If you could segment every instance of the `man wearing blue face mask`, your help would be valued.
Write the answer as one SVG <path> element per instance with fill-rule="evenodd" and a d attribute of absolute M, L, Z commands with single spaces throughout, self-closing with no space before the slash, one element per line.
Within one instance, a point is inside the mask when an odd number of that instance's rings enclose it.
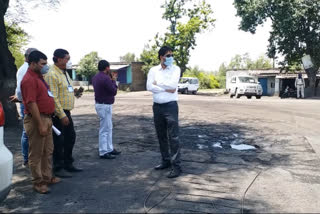
<path fill-rule="evenodd" d="M 154 121 L 162 158 L 161 164 L 155 167 L 156 171 L 172 167 L 171 170 L 167 177 L 170 178 L 174 178 L 179 176 L 181 172 L 180 159 L 179 131 L 178 116 L 178 106 L 177 102 L 178 98 L 177 88 L 180 76 L 180 68 L 173 64 L 173 51 L 170 47 L 164 46 L 158 51 L 158 57 L 160 61 L 160 65 L 151 68 L 148 74 L 147 83 L 147 90 L 153 92 L 153 105 Z"/>

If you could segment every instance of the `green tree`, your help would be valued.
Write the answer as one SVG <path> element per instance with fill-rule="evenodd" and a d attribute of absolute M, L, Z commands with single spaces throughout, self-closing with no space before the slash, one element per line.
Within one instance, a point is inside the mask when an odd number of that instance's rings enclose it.
<path fill-rule="evenodd" d="M 16 74 L 17 68 L 12 54 L 9 49 L 5 24 L 5 16 L 9 7 L 9 0 L 0 0 L 0 101 L 3 105 L 6 116 L 6 125 L 12 125 L 17 124 L 18 121 L 16 105 L 8 102 L 8 97 L 15 93 L 16 81 Z M 7 14 L 6 19 L 7 23 L 20 23 L 20 21 L 28 15 L 24 9 L 26 3 L 33 4 L 33 6 L 43 5 L 47 6 L 56 5 L 60 0 L 17 0 L 10 2 L 10 9 L 14 7 L 13 5 L 18 5 L 13 10 L 19 12 Z M 11 4 L 15 2 L 17 4 Z"/>
<path fill-rule="evenodd" d="M 10 52 L 11 52 L 15 60 L 15 64 L 17 68 L 21 66 L 24 63 L 25 59 L 22 48 L 27 45 L 28 39 L 29 39 L 29 35 L 20 27 L 16 24 L 11 24 L 5 23 L 5 25 L 7 36 L 7 40 Z"/>
<path fill-rule="evenodd" d="M 146 44 L 143 50 L 143 51 L 140 56 L 140 61 L 145 63 L 144 64 L 142 67 L 142 71 L 143 71 L 146 76 L 147 74 L 152 67 L 160 63 L 159 59 L 158 58 L 158 53 L 157 46 L 155 45 L 151 46 Z"/>
<path fill-rule="evenodd" d="M 120 61 L 123 62 L 130 63 L 136 61 L 136 58 L 134 53 L 128 53 L 123 56 L 120 56 Z"/>
<path fill-rule="evenodd" d="M 310 55 L 315 66 L 311 69 L 306 70 L 309 80 L 311 89 L 315 90 L 316 74 L 320 66 L 320 39 L 319 35 L 320 29 L 320 0 L 265 0 L 261 1 L 257 0 L 234 0 L 234 4 L 237 10 L 237 16 L 241 17 L 240 29 L 247 32 L 255 33 L 257 26 L 262 25 L 268 18 L 272 23 L 272 29 L 270 33 L 268 49 L 268 56 L 274 59 L 280 54 L 284 56 L 284 60 L 281 62 L 282 68 L 287 69 L 293 65 L 301 64 L 301 58 L 306 54 Z"/>
<path fill-rule="evenodd" d="M 140 57 L 142 61 L 149 65 L 150 62 L 159 63 L 158 60 L 154 60 L 154 53 L 157 52 L 160 47 L 164 45 L 170 46 L 174 51 L 174 58 L 176 63 L 181 69 L 181 74 L 185 73 L 190 57 L 190 51 L 196 47 L 196 36 L 199 34 L 211 29 L 215 21 L 212 17 L 213 12 L 210 5 L 203 0 L 199 4 L 192 3 L 196 1 L 188 0 L 166 0 L 164 4 L 161 7 L 165 10 L 163 15 L 163 19 L 168 20 L 170 23 L 168 30 L 163 36 L 160 36 L 159 33 L 155 36 L 155 44 L 148 47 L 144 53 L 144 57 Z M 145 58 L 149 56 L 151 59 Z"/>
<path fill-rule="evenodd" d="M 91 82 L 91 78 L 97 73 L 98 69 L 97 70 L 98 64 L 98 63 L 101 59 L 98 55 L 98 53 L 96 52 L 90 52 L 90 53 L 86 55 L 82 58 L 80 59 L 79 66 L 76 71 L 77 71 L 77 73 L 86 77 L 87 77 L 88 81 L 88 90 L 89 88 L 89 83 Z"/>
<path fill-rule="evenodd" d="M 183 77 L 197 77 L 199 80 L 199 88 L 204 89 L 210 89 L 219 88 L 220 86 L 220 85 L 217 79 L 213 74 L 212 72 L 206 72 L 202 70 L 200 70 L 198 66 L 193 67 L 195 68 L 187 69 L 186 71 L 183 75 Z"/>

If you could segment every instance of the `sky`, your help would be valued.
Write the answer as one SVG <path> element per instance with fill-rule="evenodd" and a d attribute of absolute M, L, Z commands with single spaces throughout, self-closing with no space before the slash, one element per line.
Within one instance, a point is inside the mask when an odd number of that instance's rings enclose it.
<path fill-rule="evenodd" d="M 52 64 L 52 58 L 54 50 L 58 48 L 62 48 L 68 50 L 70 54 L 72 63 L 76 65 L 83 56 L 93 51 L 97 51 L 100 57 L 111 62 L 116 62 L 127 53 L 133 53 L 138 57 L 141 53 L 145 45 L 150 43 L 158 32 L 163 35 L 170 23 L 162 19 L 163 10 L 160 6 L 165 2 L 163 0 L 63 0 L 60 5 L 56 10 L 41 7 L 29 11 L 29 18 L 33 21 L 21 25 L 23 28 L 31 37 L 28 47 L 35 47 L 45 53 L 49 58 L 48 62 Z M 213 17 L 216 19 L 215 26 L 212 31 L 197 35 L 197 45 L 195 49 L 191 51 L 191 57 L 188 65 L 191 67 L 197 66 L 206 71 L 216 71 L 222 63 L 228 63 L 237 54 L 243 54 L 248 53 L 253 60 L 266 53 L 270 28 L 269 24 L 259 28 L 254 36 L 250 33 L 237 30 L 241 19 L 235 16 L 236 11 L 233 5 L 233 0 L 207 0 L 206 2 L 211 4 L 214 13 Z"/>

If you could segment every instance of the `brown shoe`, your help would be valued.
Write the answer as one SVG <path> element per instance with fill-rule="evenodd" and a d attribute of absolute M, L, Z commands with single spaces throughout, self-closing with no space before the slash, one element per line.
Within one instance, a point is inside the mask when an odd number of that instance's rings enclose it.
<path fill-rule="evenodd" d="M 57 184 L 57 183 L 61 182 L 61 179 L 57 177 L 52 177 L 51 180 L 46 182 L 47 185 Z"/>
<path fill-rule="evenodd" d="M 49 193 L 49 190 L 47 185 L 45 184 L 35 184 L 33 187 L 33 189 L 37 192 L 41 194 L 45 194 Z"/>

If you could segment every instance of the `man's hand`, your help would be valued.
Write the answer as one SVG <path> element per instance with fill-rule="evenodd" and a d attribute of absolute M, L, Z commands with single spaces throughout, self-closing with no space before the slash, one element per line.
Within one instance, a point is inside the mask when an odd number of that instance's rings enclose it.
<path fill-rule="evenodd" d="M 19 101 L 16 95 L 12 95 L 14 96 L 10 96 L 9 99 L 10 102 L 22 102 L 20 101 Z"/>
<path fill-rule="evenodd" d="M 165 91 L 169 93 L 175 93 L 176 91 L 176 89 L 166 89 Z"/>
<path fill-rule="evenodd" d="M 67 116 L 66 116 L 62 118 L 61 121 L 62 125 L 64 126 L 68 126 L 70 122 Z"/>
<path fill-rule="evenodd" d="M 76 98 L 80 98 L 82 95 L 84 89 L 83 88 L 83 87 L 78 88 L 80 89 L 75 88 L 74 91 L 74 95 Z"/>
<path fill-rule="evenodd" d="M 111 75 L 112 80 L 115 81 L 117 80 L 118 74 L 117 72 L 112 72 Z"/>
<path fill-rule="evenodd" d="M 38 128 L 39 130 L 39 134 L 42 136 L 47 136 L 49 134 L 49 130 L 48 127 L 46 127 L 41 124 L 40 123 Z"/>

